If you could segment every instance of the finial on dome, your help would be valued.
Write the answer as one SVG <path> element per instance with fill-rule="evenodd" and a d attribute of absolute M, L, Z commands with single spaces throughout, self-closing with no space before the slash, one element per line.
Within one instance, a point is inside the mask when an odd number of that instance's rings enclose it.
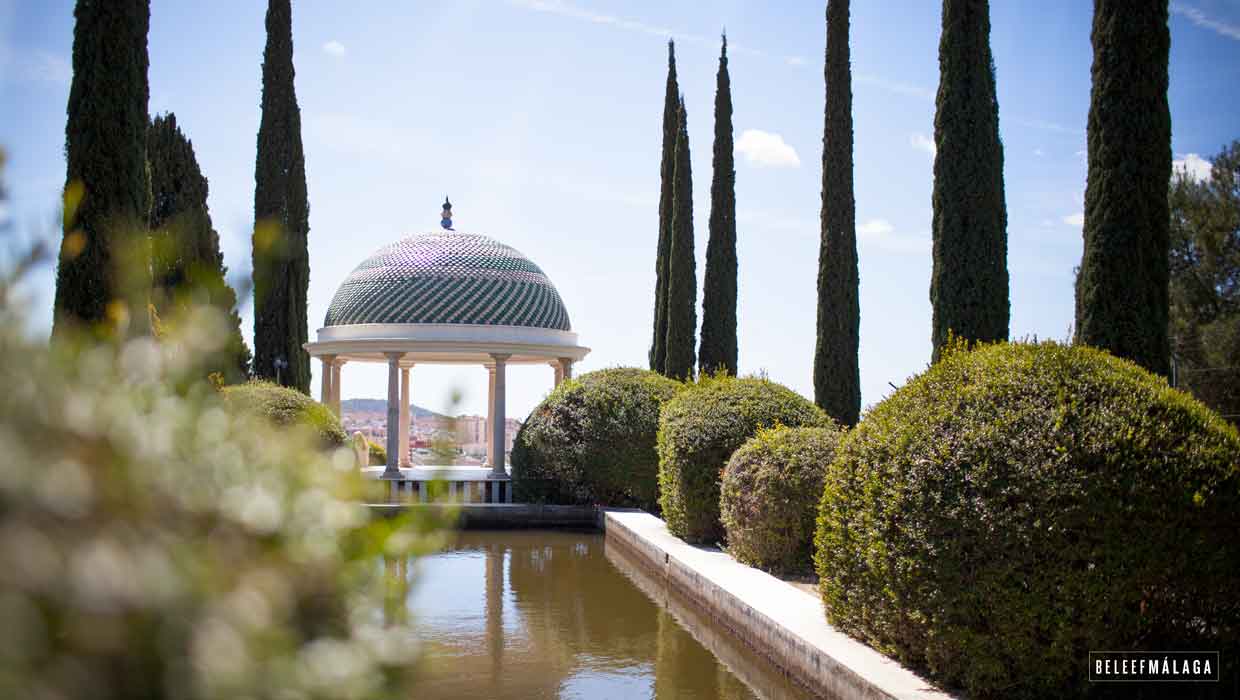
<path fill-rule="evenodd" d="M 441 214 L 441 224 L 442 228 L 449 231 L 453 230 L 452 225 L 452 213 L 451 208 L 452 206 L 447 196 L 445 196 L 445 201 L 443 205 L 443 210 Z"/>

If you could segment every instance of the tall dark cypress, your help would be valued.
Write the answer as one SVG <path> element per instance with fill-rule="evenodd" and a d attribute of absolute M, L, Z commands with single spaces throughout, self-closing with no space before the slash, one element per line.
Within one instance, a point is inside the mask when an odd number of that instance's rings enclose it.
<path fill-rule="evenodd" d="M 295 93 L 290 0 L 270 0 L 266 18 L 267 38 L 263 66 L 262 114 L 257 143 L 255 206 L 255 228 L 253 247 L 255 310 L 255 340 L 254 375 L 309 393 L 310 363 L 303 346 L 308 341 L 307 296 L 309 273 L 307 242 L 309 208 L 306 189 L 304 157 L 300 129 L 300 115 Z M 278 362 L 286 365 L 277 371 Z"/>
<path fill-rule="evenodd" d="M 679 101 L 679 91 L 675 63 L 674 42 L 668 41 L 668 70 L 665 91 L 661 168 L 661 183 L 659 209 L 659 224 L 656 264 L 655 301 L 652 345 L 649 355 L 650 369 L 664 373 L 666 366 L 667 307 L 672 217 L 673 189 Z"/>
<path fill-rule="evenodd" d="M 1171 173 L 1171 123 L 1167 93 L 1170 37 L 1167 0 L 1095 0 L 1091 38 L 1093 46 L 1091 105 L 1088 120 L 1088 172 L 1084 212 L 1084 252 L 1076 283 L 1076 341 L 1104 349 L 1166 376 L 1169 370 L 1169 218 L 1168 185 Z"/>
<path fill-rule="evenodd" d="M 250 352 L 241 334 L 236 294 L 226 281 L 227 270 L 208 208 L 208 181 L 202 174 L 191 143 L 179 127 L 174 113 L 155 117 L 148 132 L 147 151 L 150 170 L 152 202 L 149 223 L 152 241 L 153 303 L 165 321 L 186 303 L 206 303 L 212 305 L 227 319 L 229 332 L 222 349 L 211 358 L 205 369 L 209 372 L 220 372 L 228 383 L 243 381 L 248 375 Z"/>
<path fill-rule="evenodd" d="M 692 180 L 686 110 L 682 98 L 678 106 L 678 128 L 675 149 L 675 171 L 673 195 L 673 214 L 669 255 L 669 270 L 666 357 L 665 374 L 671 378 L 690 379 L 694 376 L 694 348 L 696 332 L 696 266 L 694 245 Z"/>
<path fill-rule="evenodd" d="M 703 314 L 698 367 L 704 372 L 725 371 L 733 375 L 737 374 L 737 273 L 735 199 L 735 177 L 733 147 L 732 106 L 726 49 L 726 36 L 723 36 L 719 64 L 715 105 L 715 127 L 710 215 L 703 297 Z"/>
<path fill-rule="evenodd" d="M 932 338 L 935 361 L 950 334 L 968 341 L 996 341 L 1008 338 L 1010 309 L 1005 200 L 1003 174 L 1003 152 L 1000 138 L 993 62 L 989 42 L 989 0 L 943 0 L 940 48 L 940 75 L 935 122 L 936 156 L 934 166 L 933 207 L 933 266 L 930 294 L 933 309 Z"/>
<path fill-rule="evenodd" d="M 104 335 L 149 333 L 148 301 L 150 285 L 148 237 L 146 227 L 150 201 L 145 148 L 148 119 L 148 56 L 149 0 L 77 1 L 74 12 L 73 75 L 67 109 L 65 218 L 57 272 L 53 334 L 59 336 L 74 326 L 86 326 Z"/>
<path fill-rule="evenodd" d="M 826 14 L 827 31 L 825 69 L 826 98 L 822 165 L 823 171 L 818 292 L 817 333 L 814 367 L 815 402 L 842 425 L 850 426 L 856 423 L 860 414 L 859 339 L 859 279 L 855 215 L 852 103 L 849 39 L 850 8 L 848 0 L 828 0 Z"/>

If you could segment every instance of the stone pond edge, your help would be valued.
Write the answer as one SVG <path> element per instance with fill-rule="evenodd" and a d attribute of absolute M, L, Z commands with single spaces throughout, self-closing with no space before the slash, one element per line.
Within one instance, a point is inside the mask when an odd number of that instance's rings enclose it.
<path fill-rule="evenodd" d="M 946 700 L 953 698 L 903 666 L 833 628 L 826 620 L 818 598 L 768 574 L 738 562 L 719 550 L 692 546 L 669 534 L 663 520 L 639 510 L 600 510 L 599 521 L 608 543 L 615 543 L 638 555 L 649 571 L 704 610 L 748 646 L 758 652 L 806 688 L 824 697 L 841 699 Z"/>
<path fill-rule="evenodd" d="M 652 577 L 671 587 L 727 629 L 737 639 L 789 675 L 794 681 L 817 695 L 835 700 L 956 700 L 910 670 L 834 628 L 826 621 L 819 598 L 771 575 L 738 562 L 721 550 L 690 545 L 669 533 L 663 520 L 641 510 L 531 504 L 374 504 L 369 507 L 389 515 L 413 508 L 455 511 L 459 526 L 469 528 L 523 528 L 596 527 L 604 531 L 605 540 L 634 555 Z"/>

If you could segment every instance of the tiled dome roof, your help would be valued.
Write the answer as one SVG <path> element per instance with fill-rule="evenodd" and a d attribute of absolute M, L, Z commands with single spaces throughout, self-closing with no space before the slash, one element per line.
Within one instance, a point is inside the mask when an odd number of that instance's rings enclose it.
<path fill-rule="evenodd" d="M 571 331 L 568 314 L 557 291 L 541 269 L 516 250 L 486 236 L 446 231 L 413 236 L 380 249 L 359 265 L 336 291 L 325 318 L 325 326 L 394 323 L 510 325 Z"/>

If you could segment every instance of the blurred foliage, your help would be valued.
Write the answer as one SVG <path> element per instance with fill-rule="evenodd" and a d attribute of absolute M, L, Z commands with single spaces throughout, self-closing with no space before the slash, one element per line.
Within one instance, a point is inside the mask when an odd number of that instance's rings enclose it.
<path fill-rule="evenodd" d="M 1210 176 L 1201 182 L 1184 172 L 1173 178 L 1170 190 L 1171 281 L 1170 285 L 1172 346 L 1175 355 L 1177 384 L 1235 423 L 1240 423 L 1240 141 L 1234 141 L 1214 157 Z"/>
<path fill-rule="evenodd" d="M 190 307 L 186 322 L 158 341 L 150 337 L 99 342 L 90 330 L 59 329 L 57 343 L 32 342 L 10 290 L 38 254 L 7 250 L 0 275 L 0 487 L 0 698 L 409 698 L 418 641 L 403 612 L 407 581 L 384 573 L 403 569 L 408 558 L 438 548 L 440 523 L 421 517 L 374 518 L 362 503 L 364 485 L 348 449 L 323 450 L 323 428 L 295 421 L 280 427 L 257 419 L 207 382 L 203 362 L 228 338 L 229 319 L 213 306 Z M 263 388 L 249 387 L 251 395 L 268 395 Z"/>
<path fill-rule="evenodd" d="M 837 426 L 796 428 L 780 427 L 759 432 L 732 455 L 722 476 L 720 509 L 730 554 L 739 561 L 778 574 L 805 575 L 812 571 L 813 543 L 818 505 L 823 490 L 824 476 L 843 433 Z"/>
<path fill-rule="evenodd" d="M 330 447 L 339 447 L 345 444 L 347 437 L 340 420 L 329 408 L 295 389 L 290 389 L 267 381 L 253 380 L 243 384 L 224 387 L 221 392 L 229 405 L 269 420 L 275 426 L 305 425 L 313 430 L 323 445 Z"/>
<path fill-rule="evenodd" d="M 720 519 L 720 478 L 732 453 L 761 429 L 784 425 L 793 427 L 834 425 L 831 419 L 813 403 L 790 389 L 763 378 L 738 378 L 720 374 L 702 376 L 664 404 L 660 414 L 657 447 L 659 458 L 659 498 L 663 515 L 671 532 L 689 542 L 713 544 L 722 541 L 725 535 Z"/>
<path fill-rule="evenodd" d="M 1224 660 L 1240 653 L 1240 539 L 1240 436 L 1234 427 L 1192 397 L 1135 364 L 1091 348 L 1050 343 L 984 344 L 970 352 L 961 343 L 943 354 L 939 362 L 869 410 L 841 443 L 826 476 L 816 538 L 816 563 L 828 621 L 890 656 L 928 671 L 932 681 L 964 689 L 970 698 L 995 698 L 1134 697 L 1131 686 L 1083 683 L 1083 663 L 1089 650 L 1220 650 Z M 1175 686 L 1176 697 L 1236 697 L 1237 665 L 1223 661 L 1223 682 Z"/>
<path fill-rule="evenodd" d="M 661 404 L 676 394 L 683 385 L 652 371 L 633 368 L 615 368 L 596 371 L 562 382 L 530 415 L 516 436 L 512 452 L 513 486 L 517 501 L 636 507 L 656 511 L 658 494 L 656 438 Z"/>

